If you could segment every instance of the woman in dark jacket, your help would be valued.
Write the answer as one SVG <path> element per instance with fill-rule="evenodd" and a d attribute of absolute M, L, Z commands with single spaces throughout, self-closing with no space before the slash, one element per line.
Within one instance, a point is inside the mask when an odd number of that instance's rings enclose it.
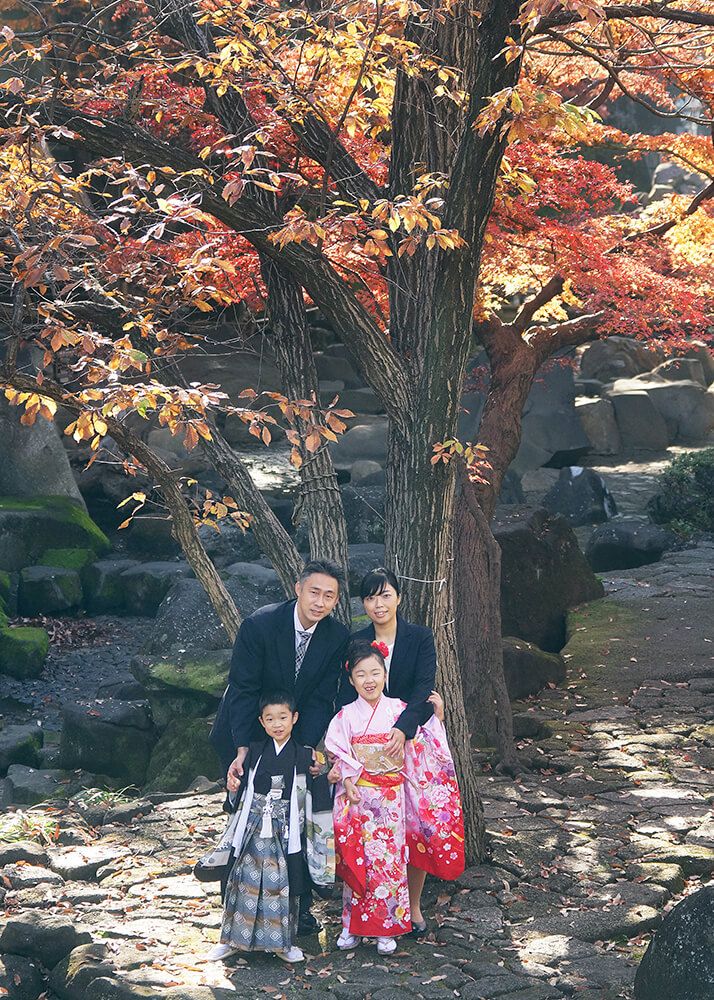
<path fill-rule="evenodd" d="M 433 632 L 429 628 L 408 622 L 397 612 L 401 599 L 399 583 L 394 573 L 383 567 L 379 567 L 366 574 L 362 581 L 360 595 L 371 624 L 353 634 L 353 640 L 379 641 L 387 647 L 387 683 L 384 694 L 405 701 L 407 706 L 396 722 L 384 751 L 391 755 L 403 750 L 405 740 L 413 738 L 418 727 L 429 719 L 434 711 L 428 700 L 434 691 L 436 670 L 436 655 Z M 408 877 L 413 933 L 418 937 L 426 933 L 426 925 L 421 910 L 421 898 L 425 877 L 424 871 L 408 866 Z M 356 699 L 356 691 L 343 675 L 338 698 L 340 708 Z"/>

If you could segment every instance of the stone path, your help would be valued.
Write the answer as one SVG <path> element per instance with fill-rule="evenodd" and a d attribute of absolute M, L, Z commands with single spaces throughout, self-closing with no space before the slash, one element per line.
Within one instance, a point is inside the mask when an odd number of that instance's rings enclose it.
<path fill-rule="evenodd" d="M 196 883 L 189 871 L 222 826 L 220 791 L 208 785 L 190 793 L 126 802 L 101 801 L 91 793 L 52 812 L 52 839 L 44 844 L 0 844 L 0 884 L 7 916 L 0 939 L 13 996 L 102 1000 L 160 997 L 181 1000 L 239 997 L 334 997 L 342 1000 L 462 997 L 466 1000 L 544 1000 L 573 995 L 585 1000 L 630 999 L 635 966 L 665 909 L 711 876 L 714 866 L 711 769 L 714 764 L 714 648 L 699 650 L 707 630 L 676 622 L 686 602 L 712 602 L 714 549 L 704 546 L 675 554 L 657 565 L 607 578 L 608 598 L 572 616 L 568 683 L 516 706 L 520 729 L 534 734 L 519 744 L 533 771 L 513 780 L 484 772 L 482 785 L 492 849 L 492 860 L 466 872 L 455 884 L 427 882 L 427 907 L 433 931 L 425 941 L 404 940 L 396 956 L 383 959 L 369 943 L 346 955 L 333 948 L 339 925 L 338 901 L 318 904 L 325 932 L 301 942 L 309 957 L 305 964 L 289 967 L 270 956 L 258 955 L 221 965 L 201 960 L 217 936 L 221 912 L 214 888 Z M 689 676 L 686 680 L 660 680 L 673 667 L 678 646 Z M 623 662 L 632 658 L 643 668 L 620 684 Z M 38 975 L 38 959 L 54 966 L 47 984 Z M 663 613 L 650 618 L 643 610 L 656 600 Z"/>

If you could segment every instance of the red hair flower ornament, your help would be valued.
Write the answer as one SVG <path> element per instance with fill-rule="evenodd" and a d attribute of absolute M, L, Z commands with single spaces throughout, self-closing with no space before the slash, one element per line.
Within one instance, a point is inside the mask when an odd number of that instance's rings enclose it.
<path fill-rule="evenodd" d="M 383 642 L 373 641 L 371 644 L 372 647 L 378 650 L 385 659 L 389 656 L 389 649 L 387 645 Z"/>

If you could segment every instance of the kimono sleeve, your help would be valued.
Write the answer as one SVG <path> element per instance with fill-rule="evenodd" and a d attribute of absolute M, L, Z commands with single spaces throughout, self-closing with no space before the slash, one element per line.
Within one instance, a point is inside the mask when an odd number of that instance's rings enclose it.
<path fill-rule="evenodd" d="M 363 768 L 359 761 L 353 756 L 351 742 L 352 729 L 347 710 L 343 708 L 338 713 L 331 721 L 325 737 L 325 747 L 338 758 L 342 783 L 347 777 L 356 780 L 361 775 Z"/>

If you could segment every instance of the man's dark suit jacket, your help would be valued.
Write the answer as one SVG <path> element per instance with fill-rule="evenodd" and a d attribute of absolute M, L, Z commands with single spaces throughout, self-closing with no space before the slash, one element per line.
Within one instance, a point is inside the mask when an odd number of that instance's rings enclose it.
<path fill-rule="evenodd" d="M 295 646 L 294 611 L 296 600 L 262 607 L 243 621 L 234 644 L 228 683 L 219 707 L 210 738 L 226 771 L 238 748 L 266 736 L 258 720 L 260 698 L 272 692 L 282 690 L 294 695 L 299 718 L 293 734 L 298 743 L 314 748 L 322 738 L 334 713 L 334 705 L 349 634 L 345 626 L 329 616 L 319 622 L 309 644 L 297 678 L 295 678 Z"/>
<path fill-rule="evenodd" d="M 410 623 L 397 614 L 397 631 L 389 670 L 388 695 L 406 702 L 407 706 L 394 725 L 405 734 L 407 739 L 411 739 L 419 726 L 427 721 L 433 713 L 433 707 L 426 700 L 434 689 L 436 672 L 436 653 L 433 632 L 427 627 Z M 354 701 L 357 695 L 345 672 L 342 677 L 338 697 L 338 706 L 341 707 Z M 353 634 L 352 641 L 375 641 L 375 625 L 371 624 Z"/>

